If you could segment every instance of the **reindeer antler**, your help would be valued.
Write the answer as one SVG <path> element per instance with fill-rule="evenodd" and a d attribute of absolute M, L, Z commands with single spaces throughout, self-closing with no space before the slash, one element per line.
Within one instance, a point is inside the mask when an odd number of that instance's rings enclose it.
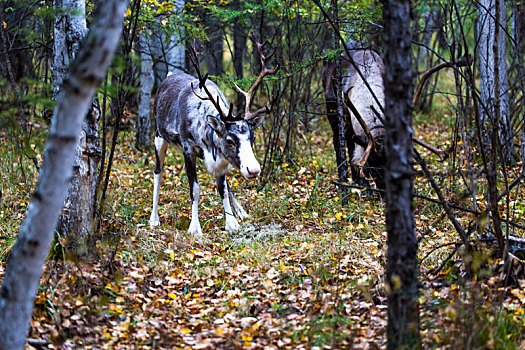
<path fill-rule="evenodd" d="M 268 102 L 268 104 L 252 113 L 250 110 L 251 108 L 251 104 L 254 92 L 262 81 L 265 76 L 275 74 L 279 68 L 279 64 L 278 63 L 274 69 L 267 68 L 266 64 L 271 58 L 274 54 L 276 50 L 275 48 L 267 55 L 264 54 L 263 49 L 266 44 L 266 40 L 261 44 L 257 39 L 253 31 L 252 34 L 253 39 L 256 44 L 258 52 L 260 57 L 261 63 L 261 71 L 254 84 L 250 88 L 247 93 L 243 90 L 234 82 L 233 82 L 237 90 L 244 95 L 246 101 L 245 106 L 245 114 L 244 119 L 249 120 L 254 118 L 262 113 L 269 112 L 271 109 L 271 102 Z"/>
<path fill-rule="evenodd" d="M 191 83 L 191 87 L 194 94 L 200 99 L 205 101 L 207 100 L 211 102 L 217 110 L 219 114 L 220 118 L 223 122 L 230 122 L 236 119 L 232 116 L 233 108 L 233 104 L 230 104 L 230 108 L 227 116 L 220 107 L 219 100 L 219 95 L 217 95 L 215 100 L 213 96 L 207 87 L 205 83 L 208 78 L 208 72 L 203 78 L 200 68 L 200 63 L 196 49 L 196 42 L 195 38 L 192 46 L 191 44 L 190 59 L 197 73 L 199 82 L 199 88 L 204 90 L 207 96 L 208 97 L 202 97 L 196 92 L 194 88 L 193 83 Z"/>

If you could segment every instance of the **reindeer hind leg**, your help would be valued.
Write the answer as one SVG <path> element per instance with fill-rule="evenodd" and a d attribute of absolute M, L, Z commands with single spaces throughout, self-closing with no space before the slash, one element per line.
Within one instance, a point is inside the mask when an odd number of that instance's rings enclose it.
<path fill-rule="evenodd" d="M 370 182 L 366 178 L 362 176 L 363 170 L 361 167 L 354 165 L 356 161 L 362 158 L 363 154 L 364 154 L 365 150 L 362 146 L 358 145 L 354 145 L 354 149 L 351 167 L 352 178 L 353 182 L 357 185 L 367 189 L 360 193 L 360 195 L 366 197 L 371 195 L 373 193 L 369 190 L 371 187 Z"/>

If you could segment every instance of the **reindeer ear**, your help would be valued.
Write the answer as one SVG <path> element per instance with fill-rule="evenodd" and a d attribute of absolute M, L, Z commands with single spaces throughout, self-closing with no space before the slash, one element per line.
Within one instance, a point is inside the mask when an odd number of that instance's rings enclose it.
<path fill-rule="evenodd" d="M 225 124 L 220 120 L 221 119 L 214 116 L 208 115 L 207 115 L 207 122 L 210 127 L 216 132 L 221 135 L 224 133 L 225 129 Z"/>
<path fill-rule="evenodd" d="M 265 116 L 264 114 L 260 114 L 260 115 L 255 117 L 255 118 L 248 120 L 247 122 L 252 129 L 253 130 L 257 129 L 263 123 Z"/>

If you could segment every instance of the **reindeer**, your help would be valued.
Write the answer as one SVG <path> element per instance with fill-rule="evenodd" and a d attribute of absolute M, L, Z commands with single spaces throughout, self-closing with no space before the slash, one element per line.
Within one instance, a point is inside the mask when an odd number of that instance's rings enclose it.
<path fill-rule="evenodd" d="M 386 162 L 385 153 L 385 134 L 383 108 L 385 99 L 383 78 L 384 70 L 384 64 L 380 56 L 372 50 L 360 48 L 356 42 L 352 41 L 346 45 L 351 57 L 345 56 L 341 63 L 341 68 L 344 72 L 342 77 L 345 123 L 345 139 L 349 153 L 352 158 L 351 165 L 352 180 L 357 184 L 363 187 L 370 188 L 367 177 L 373 179 L 378 189 L 385 190 L 384 167 Z M 339 134 L 337 128 L 337 103 L 333 83 L 335 63 L 324 64 L 322 78 L 325 94 L 328 118 L 334 133 L 334 146 L 339 147 Z M 420 93 L 425 80 L 432 73 L 445 67 L 466 65 L 469 61 L 465 56 L 453 61 L 444 62 L 426 72 L 417 89 L 412 103 L 414 105 Z M 453 146 L 445 150 L 441 150 L 432 146 L 413 136 L 413 141 L 439 156 L 441 162 L 445 160 L 453 150 Z M 337 166 L 341 166 L 339 159 Z"/>
<path fill-rule="evenodd" d="M 346 56 L 340 64 L 343 71 L 343 94 L 345 102 L 344 114 L 346 118 L 345 129 L 345 137 L 348 150 L 351 157 L 351 168 L 352 180 L 359 185 L 369 189 L 370 185 L 366 177 L 372 177 L 380 190 L 385 188 L 383 164 L 385 163 L 384 148 L 384 128 L 381 110 L 384 103 L 384 92 L 383 75 L 384 65 L 380 56 L 371 50 L 358 48 L 354 42 L 347 45 L 356 67 L 351 64 L 350 59 Z M 336 63 L 330 63 L 323 66 L 322 79 L 325 91 L 328 118 L 334 132 L 334 143 L 338 148 L 337 113 L 337 107 L 333 77 Z M 365 85 L 366 80 L 372 91 Z M 361 73 L 359 75 L 356 66 Z"/>
<path fill-rule="evenodd" d="M 271 103 L 251 113 L 251 103 L 254 92 L 265 76 L 275 74 L 279 67 L 272 69 L 267 68 L 267 63 L 276 50 L 267 55 L 263 53 L 264 41 L 261 45 L 254 36 L 261 63 L 262 70 L 252 87 L 246 92 L 235 86 L 244 96 L 246 101 L 244 117 L 233 116 L 233 104 L 228 105 L 227 99 L 219 88 L 208 78 L 208 74 L 202 77 L 199 60 L 194 44 L 191 48 L 190 58 L 199 78 L 183 73 L 169 73 L 166 79 L 160 85 L 155 103 L 156 123 L 155 146 L 156 159 L 154 177 L 153 207 L 150 219 L 150 227 L 159 226 L 158 205 L 159 190 L 163 171 L 163 165 L 168 145 L 181 147 L 184 156 L 185 168 L 189 183 L 192 207 L 191 220 L 188 232 L 195 236 L 202 236 L 202 231 L 198 216 L 198 207 L 200 192 L 196 170 L 196 157 L 203 159 L 208 172 L 215 177 L 219 193 L 223 201 L 225 213 L 225 228 L 229 231 L 237 230 L 239 226 L 237 219 L 244 219 L 250 217 L 236 199 L 226 179 L 226 174 L 232 166 L 238 169 L 246 180 L 255 180 L 261 172 L 261 167 L 254 155 L 252 148 L 255 129 L 263 123 L 265 113 L 270 111 Z"/>

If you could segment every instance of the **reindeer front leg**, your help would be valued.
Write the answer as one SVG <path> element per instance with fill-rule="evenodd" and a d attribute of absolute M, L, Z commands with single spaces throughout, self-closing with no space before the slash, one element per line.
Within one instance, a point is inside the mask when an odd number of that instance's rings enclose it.
<path fill-rule="evenodd" d="M 158 201 L 161 181 L 162 181 L 164 161 L 168 144 L 165 140 L 160 137 L 156 136 L 155 139 L 155 164 L 154 179 L 153 202 L 153 206 L 152 211 L 149 222 L 150 227 L 154 227 L 160 224 L 158 213 Z"/>
<path fill-rule="evenodd" d="M 235 213 L 232 207 L 230 199 L 234 195 L 230 193 L 228 184 L 227 183 L 225 175 L 223 175 L 216 177 L 217 185 L 218 190 L 223 202 L 225 213 L 225 229 L 228 231 L 233 231 L 238 230 L 240 226 L 234 215 Z M 238 207 L 239 206 L 238 202 L 234 199 L 233 203 L 234 201 Z M 237 210 L 239 208 L 234 208 Z M 244 210 L 240 209 L 244 212 Z"/>
<path fill-rule="evenodd" d="M 185 166 L 189 184 L 190 190 L 190 196 L 192 203 L 192 209 L 191 220 L 188 232 L 194 236 L 202 236 L 202 231 L 198 216 L 198 207 L 200 195 L 200 188 L 198 184 L 197 177 L 195 162 L 195 156 L 194 156 L 185 152 L 184 153 Z"/>
<path fill-rule="evenodd" d="M 243 208 L 234 195 L 228 183 L 228 187 L 229 193 L 231 206 L 233 211 L 233 214 L 238 218 L 242 220 L 249 218 L 250 218 L 250 216 Z"/>

